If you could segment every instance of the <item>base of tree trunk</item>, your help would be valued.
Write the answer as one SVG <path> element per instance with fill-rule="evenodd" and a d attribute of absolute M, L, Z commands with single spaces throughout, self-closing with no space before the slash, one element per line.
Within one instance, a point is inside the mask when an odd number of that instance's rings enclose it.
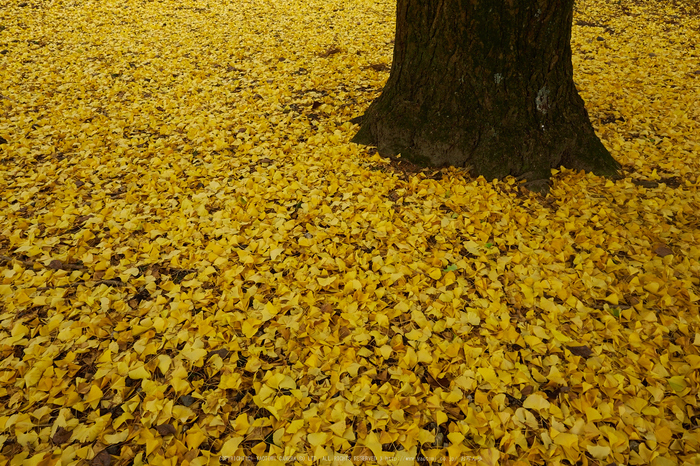
<path fill-rule="evenodd" d="M 619 165 L 612 157 L 596 135 L 586 115 L 578 116 L 574 115 L 551 128 L 529 129 L 521 126 L 489 125 L 463 117 L 456 124 L 453 117 L 441 118 L 437 114 L 421 118 L 405 108 L 405 102 L 397 102 L 398 99 L 384 99 L 387 111 L 381 112 L 382 103 L 378 102 L 372 110 L 364 115 L 360 130 L 351 141 L 359 144 L 375 146 L 381 156 L 394 157 L 400 154 L 402 158 L 418 165 L 439 167 L 452 166 L 468 168 L 476 176 L 482 175 L 487 179 L 501 179 L 509 175 L 528 180 L 546 179 L 550 177 L 550 169 L 563 167 L 578 170 L 582 170 L 603 176 L 614 176 L 618 174 Z"/>
<path fill-rule="evenodd" d="M 573 0 L 550 0 L 537 2 L 539 8 L 534 9 L 532 0 L 514 0 L 508 7 L 495 11 L 491 2 L 398 0 L 396 40 L 391 75 L 380 97 L 372 103 L 362 119 L 361 127 L 352 142 L 375 146 L 381 155 L 391 157 L 401 154 L 401 158 L 422 166 L 453 166 L 469 168 L 473 175 L 482 175 L 489 180 L 510 175 L 531 181 L 548 179 L 552 168 L 564 167 L 607 176 L 617 176 L 619 166 L 596 136 L 583 102 L 573 82 L 570 41 Z"/>

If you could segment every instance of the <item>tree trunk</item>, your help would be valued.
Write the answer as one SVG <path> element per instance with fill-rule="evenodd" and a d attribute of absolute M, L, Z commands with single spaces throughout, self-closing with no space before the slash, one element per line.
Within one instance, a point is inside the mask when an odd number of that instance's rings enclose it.
<path fill-rule="evenodd" d="M 466 167 L 490 180 L 512 175 L 530 180 L 549 179 L 551 168 L 565 167 L 590 171 L 602 175 L 615 175 L 619 167 L 595 134 L 583 102 L 574 85 L 570 43 L 574 0 L 398 0 L 396 37 L 390 77 L 380 97 L 373 102 L 365 114 L 354 142 L 376 146 L 380 154 L 391 157 L 401 153 L 402 158 L 421 165 Z"/>

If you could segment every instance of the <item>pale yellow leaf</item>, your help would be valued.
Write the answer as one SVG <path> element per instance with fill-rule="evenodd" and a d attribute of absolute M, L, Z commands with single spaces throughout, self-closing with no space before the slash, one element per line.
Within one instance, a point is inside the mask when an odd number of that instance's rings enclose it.
<path fill-rule="evenodd" d="M 595 459 L 600 460 L 604 460 L 609 456 L 611 452 L 611 448 L 608 446 L 588 445 L 587 450 L 591 456 Z"/>
<path fill-rule="evenodd" d="M 134 379 L 148 379 L 150 378 L 150 374 L 147 369 L 143 366 L 142 365 L 138 367 L 137 368 L 130 371 L 128 373 L 129 378 Z"/>
<path fill-rule="evenodd" d="M 538 394 L 530 394 L 523 403 L 523 407 L 529 409 L 541 410 L 548 409 L 551 403 L 542 396 Z"/>
<path fill-rule="evenodd" d="M 309 443 L 313 446 L 316 446 L 323 445 L 327 442 L 328 438 L 328 434 L 323 432 L 319 432 L 315 433 L 311 433 L 307 435 L 307 439 Z"/>

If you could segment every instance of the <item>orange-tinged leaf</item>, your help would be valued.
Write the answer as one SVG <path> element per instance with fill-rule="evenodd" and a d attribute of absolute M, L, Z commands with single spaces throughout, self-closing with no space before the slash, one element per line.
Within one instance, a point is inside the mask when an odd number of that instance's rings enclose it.
<path fill-rule="evenodd" d="M 673 432 L 669 427 L 664 425 L 665 426 L 660 426 L 655 429 L 655 434 L 657 442 L 663 445 L 668 445 L 672 441 L 673 437 Z"/>

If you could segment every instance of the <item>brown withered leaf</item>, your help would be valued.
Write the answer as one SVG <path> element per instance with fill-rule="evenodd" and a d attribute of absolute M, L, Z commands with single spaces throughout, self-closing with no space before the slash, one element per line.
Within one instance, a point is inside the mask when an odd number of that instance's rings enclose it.
<path fill-rule="evenodd" d="M 161 436 L 171 435 L 175 435 L 176 434 L 176 430 L 174 426 L 173 425 L 168 423 L 169 424 L 164 424 L 156 426 L 155 428 Z"/>
<path fill-rule="evenodd" d="M 199 450 L 197 449 L 194 449 L 190 450 L 184 455 L 183 460 L 186 460 L 188 463 L 198 456 L 199 452 Z"/>
<path fill-rule="evenodd" d="M 63 263 L 59 260 L 54 259 L 49 263 L 48 268 L 56 270 L 58 270 L 62 269 L 63 265 Z"/>
<path fill-rule="evenodd" d="M 373 452 L 368 447 L 364 446 L 355 446 L 352 452 L 352 456 L 351 461 L 356 464 L 371 462 L 375 457 Z"/>
<path fill-rule="evenodd" d="M 653 252 L 662 257 L 665 257 L 673 254 L 673 252 L 667 245 L 663 244 L 659 244 L 654 248 Z"/>
<path fill-rule="evenodd" d="M 340 328 L 338 332 L 339 334 L 339 339 L 342 340 L 348 336 L 352 334 L 351 330 L 344 326 Z"/>
<path fill-rule="evenodd" d="M 68 442 L 72 436 L 72 432 L 67 430 L 63 427 L 59 427 L 56 432 L 52 438 L 52 440 L 55 444 L 60 445 Z"/>
<path fill-rule="evenodd" d="M 55 270 L 84 270 L 87 268 L 81 264 L 67 263 L 54 259 L 48 264 L 48 268 Z"/>
<path fill-rule="evenodd" d="M 90 466 L 111 466 L 111 455 L 105 450 L 103 450 L 95 456 L 90 462 Z"/>
<path fill-rule="evenodd" d="M 195 398 L 190 395 L 184 395 L 180 397 L 180 401 L 184 406 L 188 407 L 190 406 L 196 401 Z"/>
<path fill-rule="evenodd" d="M 209 359 L 211 357 L 216 354 L 220 356 L 222 360 L 229 356 L 230 355 L 230 351 L 225 348 L 219 348 L 221 349 L 214 350 L 209 352 L 205 358 L 205 361 Z"/>
<path fill-rule="evenodd" d="M 384 63 L 377 63 L 375 64 L 371 64 L 366 68 L 371 69 L 378 72 L 389 71 L 391 67 Z"/>
<path fill-rule="evenodd" d="M 431 387 L 436 388 L 442 388 L 444 389 L 449 387 L 451 382 L 450 378 L 442 377 L 434 378 L 426 369 L 425 376 L 426 381 Z"/>
<path fill-rule="evenodd" d="M 331 46 L 324 51 L 325 52 L 319 53 L 320 58 L 321 57 L 326 58 L 330 56 L 341 52 L 342 51 L 339 47 L 335 46 Z"/>
<path fill-rule="evenodd" d="M 562 394 L 570 392 L 570 387 L 564 386 L 558 386 L 554 387 L 550 387 L 549 389 L 545 389 L 544 391 L 550 401 L 556 400 L 559 395 Z"/>
<path fill-rule="evenodd" d="M 567 346 L 567 349 L 573 354 L 587 359 L 588 358 L 592 356 L 594 354 L 592 350 L 587 346 Z"/>
<path fill-rule="evenodd" d="M 271 427 L 258 426 L 260 427 L 255 427 L 251 430 L 248 433 L 246 440 L 257 440 L 259 441 L 264 440 L 271 431 Z"/>
<path fill-rule="evenodd" d="M 654 188 L 658 187 L 659 183 L 655 181 L 649 180 L 632 180 L 635 185 L 641 186 L 645 188 Z"/>
<path fill-rule="evenodd" d="M 444 404 L 442 408 L 445 411 L 449 414 L 451 419 L 454 419 L 461 420 L 465 418 L 465 416 L 460 407 L 456 405 L 446 404 Z"/>

